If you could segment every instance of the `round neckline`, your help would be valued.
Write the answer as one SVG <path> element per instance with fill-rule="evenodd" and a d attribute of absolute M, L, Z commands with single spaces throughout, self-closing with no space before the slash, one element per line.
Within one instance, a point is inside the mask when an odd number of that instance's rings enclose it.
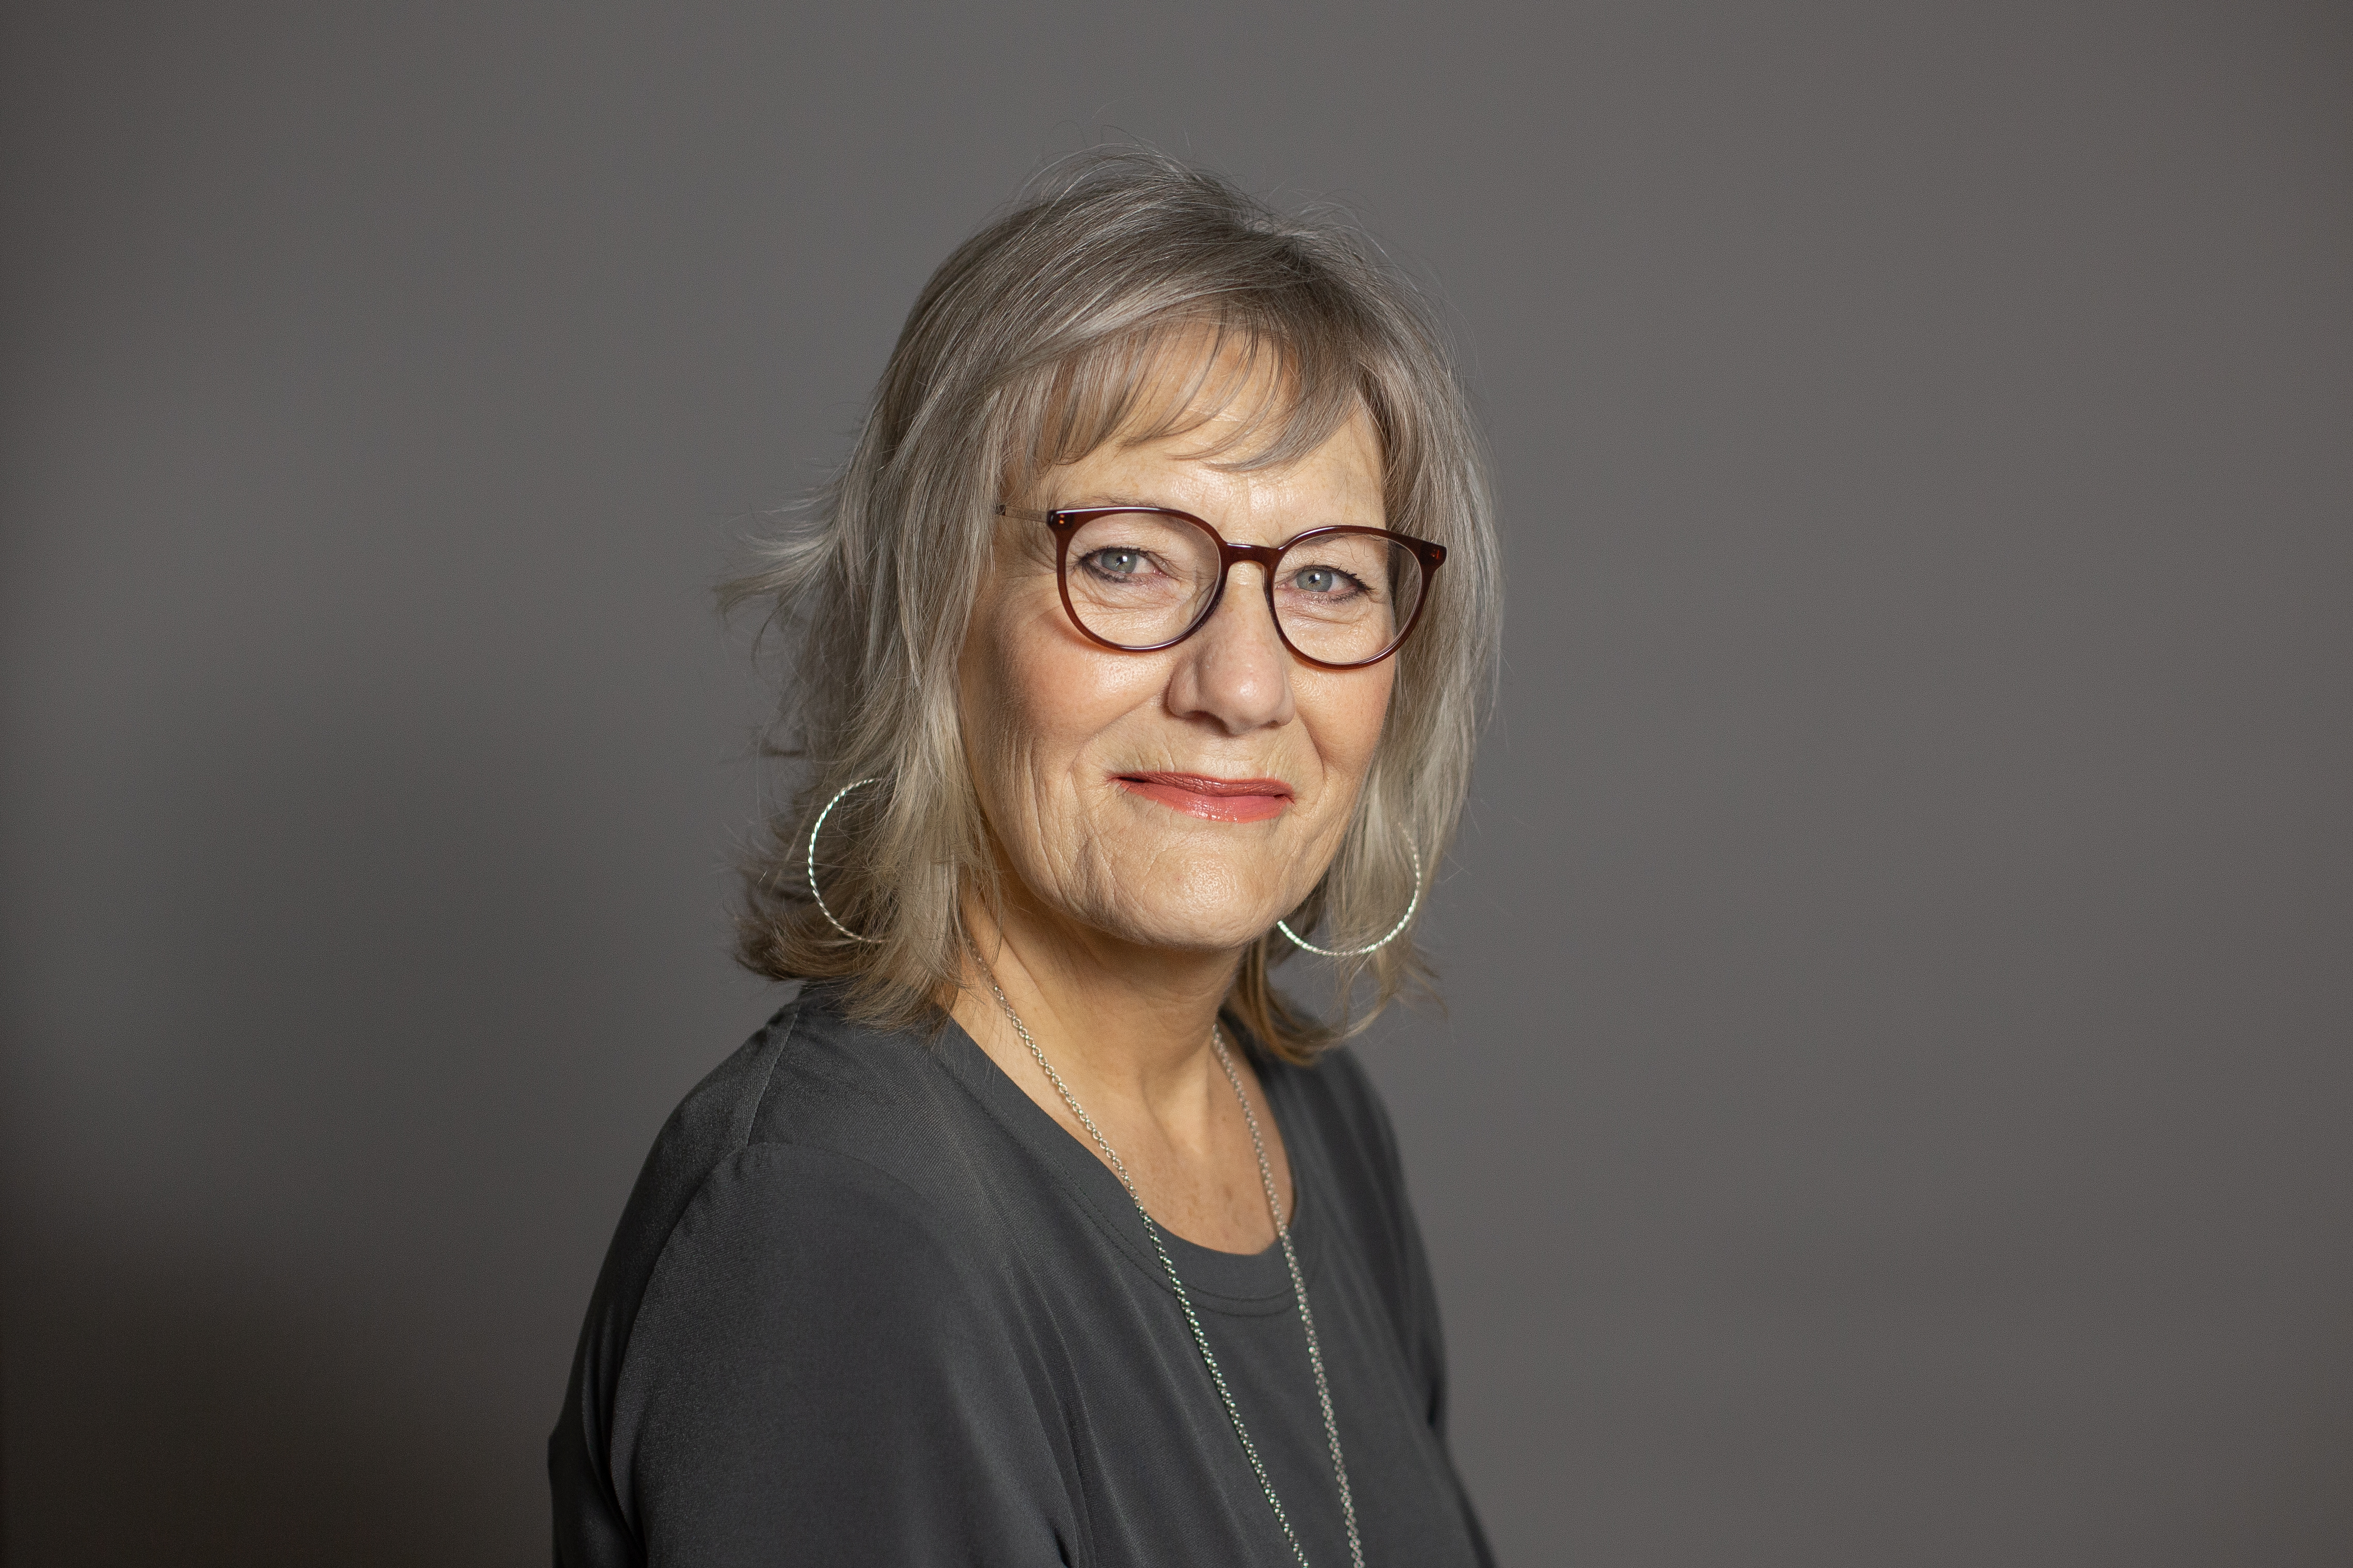
<path fill-rule="evenodd" d="M 1133 1264 L 1164 1291 L 1171 1287 L 1145 1231 L 1136 1205 L 1117 1176 L 1093 1152 L 1028 1095 L 950 1016 L 934 1045 L 942 1059 L 992 1115 L 1038 1156 Z M 1187 1292 L 1201 1308 L 1233 1315 L 1263 1315 L 1292 1310 L 1293 1289 L 1279 1240 L 1254 1253 L 1229 1253 L 1191 1241 L 1156 1221 L 1153 1222 Z M 1239 1030 L 1229 1033 L 1250 1056 L 1289 1160 L 1293 1180 L 1292 1238 L 1303 1275 L 1312 1285 L 1320 1258 L 1321 1210 L 1316 1173 L 1293 1131 L 1299 1121 L 1287 1104 L 1293 1086 Z"/>

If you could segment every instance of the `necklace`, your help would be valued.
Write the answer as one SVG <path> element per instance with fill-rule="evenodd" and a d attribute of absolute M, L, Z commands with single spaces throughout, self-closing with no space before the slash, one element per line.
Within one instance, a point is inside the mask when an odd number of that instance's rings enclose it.
<path fill-rule="evenodd" d="M 998 1004 L 1026 1047 L 1127 1191 L 1163 1267 L 1194 1340 L 1243 1451 L 1300 1567 L 1309 1568 L 1308 1560 L 1255 1447 L 1186 1289 L 1161 1237 L 1123 1162 L 1030 1035 L 985 963 L 981 968 Z M 1210 1040 L 1219 1063 L 1240 1104 L 1253 1147 L 1271 1217 L 1286 1262 L 1304 1331 L 1354 1568 L 1364 1568 L 1364 1557 L 1331 1398 L 1303 1279 L 1281 1207 L 1261 1131 L 1219 1028 L 1213 1024 Z"/>

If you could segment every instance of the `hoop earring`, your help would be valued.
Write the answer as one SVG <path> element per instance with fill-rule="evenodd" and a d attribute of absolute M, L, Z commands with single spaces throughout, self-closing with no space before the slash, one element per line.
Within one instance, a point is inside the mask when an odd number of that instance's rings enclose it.
<path fill-rule="evenodd" d="M 1423 868 L 1416 844 L 1409 835 L 1408 846 L 1415 874 L 1414 889 L 1407 910 L 1397 923 L 1382 937 L 1365 946 L 1348 950 L 1331 950 L 1305 942 L 1282 921 L 1276 921 L 1276 929 L 1301 950 L 1329 958 L 1348 958 L 1367 955 L 1385 946 L 1403 931 L 1414 917 L 1424 885 Z"/>
<path fill-rule="evenodd" d="M 817 881 L 815 871 L 815 851 L 818 837 L 828 816 L 848 795 L 859 788 L 880 782 L 878 778 L 869 777 L 846 786 L 834 795 L 818 815 L 810 831 L 806 864 L 808 886 L 820 911 L 833 927 L 845 937 L 862 943 L 880 944 L 882 939 L 870 937 L 852 931 L 837 918 L 824 900 Z"/>

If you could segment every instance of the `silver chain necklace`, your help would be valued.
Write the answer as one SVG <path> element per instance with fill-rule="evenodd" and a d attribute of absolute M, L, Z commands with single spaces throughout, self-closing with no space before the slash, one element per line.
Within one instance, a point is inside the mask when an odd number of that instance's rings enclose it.
<path fill-rule="evenodd" d="M 1309 1568 L 1308 1560 L 1255 1447 L 1186 1289 L 1161 1237 L 1123 1162 L 1030 1035 L 985 963 L 981 970 L 1004 1013 L 1027 1048 L 1127 1191 L 1163 1267 L 1194 1340 L 1245 1455 L 1300 1567 Z M 1365 1566 L 1352 1497 L 1314 1320 L 1288 1226 L 1284 1221 L 1261 1131 L 1220 1031 L 1214 1024 L 1210 1039 L 1219 1065 L 1240 1106 L 1252 1143 L 1271 1217 L 1288 1268 L 1304 1331 L 1354 1568 Z"/>

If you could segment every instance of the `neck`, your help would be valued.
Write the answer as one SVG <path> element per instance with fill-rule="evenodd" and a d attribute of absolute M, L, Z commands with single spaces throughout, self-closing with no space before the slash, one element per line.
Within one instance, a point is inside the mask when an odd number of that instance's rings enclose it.
<path fill-rule="evenodd" d="M 1003 908 L 993 912 L 978 899 L 967 898 L 964 912 L 979 960 L 967 956 L 965 984 L 950 1008 L 955 1019 L 994 1057 L 1011 1051 L 1028 1057 L 989 984 L 992 979 L 1056 1068 L 1067 1078 L 1145 1110 L 1171 1110 L 1201 1093 L 1205 1070 L 1224 1089 L 1210 1043 L 1217 1015 L 1239 968 L 1240 953 L 1178 952 L 1134 944 L 1064 921 L 1008 888 Z"/>

